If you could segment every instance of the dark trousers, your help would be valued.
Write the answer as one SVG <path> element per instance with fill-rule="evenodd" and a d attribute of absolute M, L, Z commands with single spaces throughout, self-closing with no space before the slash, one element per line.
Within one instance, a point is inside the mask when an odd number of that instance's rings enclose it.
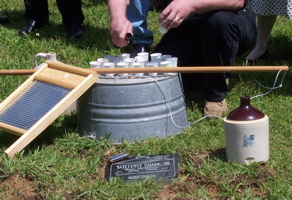
<path fill-rule="evenodd" d="M 56 0 L 60 12 L 62 16 L 62 20 L 64 25 L 79 24 L 81 25 L 83 23 L 84 17 L 82 10 L 82 4 L 81 0 Z M 24 0 L 26 10 L 25 17 L 27 21 L 31 20 L 35 20 L 37 25 L 37 26 L 41 26 L 49 22 L 48 1 L 46 0 Z"/>
<path fill-rule="evenodd" d="M 178 66 L 232 66 L 236 56 L 246 51 L 254 45 L 257 35 L 255 16 L 250 10 L 244 9 L 237 11 L 228 11 L 226 10 L 216 11 L 201 15 L 198 14 L 190 17 L 186 20 L 177 28 L 170 29 L 163 37 L 154 50 L 154 52 L 160 52 L 163 54 L 170 54 L 173 56 L 178 57 Z M 208 73 L 206 74 L 200 74 L 199 78 L 201 81 L 204 97 L 208 101 L 216 102 L 221 101 L 224 99 L 228 91 L 226 80 L 230 75 L 225 73 Z M 197 79 L 199 74 L 182 74 L 184 87 L 190 89 L 192 83 L 191 79 Z"/>

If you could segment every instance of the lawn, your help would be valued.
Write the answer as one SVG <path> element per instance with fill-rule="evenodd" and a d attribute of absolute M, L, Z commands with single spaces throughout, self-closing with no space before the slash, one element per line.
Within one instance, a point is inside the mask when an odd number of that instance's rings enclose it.
<path fill-rule="evenodd" d="M 254 163 L 250 165 L 238 165 L 227 161 L 225 146 L 223 120 L 218 118 L 211 120 L 204 119 L 187 128 L 181 133 L 165 138 L 148 138 L 144 140 L 131 142 L 125 140 L 120 144 L 111 144 L 108 139 L 100 140 L 93 140 L 78 134 L 77 119 L 76 114 L 61 116 L 57 119 L 22 151 L 14 159 L 9 159 L 5 156 L 4 152 L 18 137 L 0 130 L 0 199 L 145 199 L 292 199 L 292 113 L 292 75 L 289 71 L 285 76 L 281 86 L 266 95 L 251 99 L 252 106 L 260 110 L 269 117 L 269 127 L 270 159 L 264 163 Z M 83 0 L 83 10 L 85 17 L 84 26 L 84 34 L 81 39 L 67 39 L 65 29 L 62 25 L 61 16 L 54 1 L 49 1 L 50 19 L 50 24 L 24 37 L 18 37 L 18 32 L 25 23 L 24 16 L 24 6 L 22 0 L 0 1 L 0 8 L 9 16 L 10 20 L 9 24 L 0 25 L 0 69 L 32 69 L 34 65 L 34 57 L 37 53 L 56 52 L 58 61 L 83 68 L 89 68 L 89 62 L 110 54 L 116 55 L 130 51 L 130 47 L 121 49 L 114 48 L 109 37 L 109 18 L 105 0 Z M 108 157 L 124 152 L 131 156 L 152 155 L 179 153 L 179 176 L 170 183 L 163 183 L 153 180 L 129 182 L 125 184 L 120 178 L 114 178 L 109 181 L 104 181 L 105 169 Z M 251 97 L 266 93 L 269 89 L 262 87 L 256 81 L 267 87 L 273 87 L 277 73 L 234 73 L 229 81 L 230 91 L 226 98 L 230 112 L 239 106 L 240 97 L 246 95 Z M 269 55 L 258 64 L 262 66 L 292 66 L 292 21 L 279 16 L 269 42 Z M 188 120 L 191 124 L 203 117 L 202 111 L 203 101 L 200 90 L 185 97 Z M 27 75 L 0 75 L 0 98 L 1 102 L 27 79 Z M 149 26 L 154 32 L 155 40 L 154 47 L 162 36 L 158 29 L 157 17 L 160 13 L 152 11 L 148 15 Z M 240 66 L 244 65 L 243 61 L 244 55 L 237 58 L 235 65 Z M 284 74 L 280 73 L 276 86 L 279 86 Z M 45 62 L 41 57 L 38 62 Z"/>

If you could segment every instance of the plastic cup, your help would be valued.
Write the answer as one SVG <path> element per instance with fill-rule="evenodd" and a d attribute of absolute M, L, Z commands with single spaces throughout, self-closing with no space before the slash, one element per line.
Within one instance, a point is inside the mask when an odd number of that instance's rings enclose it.
<path fill-rule="evenodd" d="M 144 65 L 146 65 L 146 67 L 158 67 L 158 63 L 156 62 L 148 62 Z M 152 77 L 156 77 L 157 75 L 157 73 L 150 73 L 148 74 Z"/>
<path fill-rule="evenodd" d="M 141 52 L 136 55 L 139 56 L 140 56 L 148 60 L 149 60 L 149 53 L 147 52 Z"/>
<path fill-rule="evenodd" d="M 130 58 L 130 54 L 128 53 L 124 53 L 119 55 L 121 56 L 120 57 L 124 60 Z"/>
<path fill-rule="evenodd" d="M 104 58 L 109 60 L 109 62 L 113 62 L 116 57 L 115 55 L 105 55 Z"/>
<path fill-rule="evenodd" d="M 107 62 L 103 63 L 102 67 L 105 68 L 114 68 L 115 67 L 115 63 L 113 62 Z M 114 76 L 114 74 L 112 73 L 108 73 L 104 75 L 107 77 L 109 77 L 113 78 Z"/>
<path fill-rule="evenodd" d="M 145 63 L 144 63 L 137 62 L 133 64 L 133 67 L 136 68 L 141 68 L 145 66 Z M 143 77 L 144 75 L 144 73 L 135 73 L 136 77 Z"/>
<path fill-rule="evenodd" d="M 136 62 L 147 63 L 148 61 L 148 59 L 144 58 L 140 58 L 136 60 Z"/>
<path fill-rule="evenodd" d="M 123 61 L 129 63 L 129 66 L 127 67 L 133 67 L 134 61 L 135 63 L 135 58 L 130 58 L 126 59 Z"/>
<path fill-rule="evenodd" d="M 128 68 L 129 64 L 130 63 L 124 62 L 119 62 L 118 64 L 117 62 L 117 67 L 120 68 Z M 120 73 L 119 75 L 122 77 L 127 77 L 128 75 L 128 73 Z"/>
<path fill-rule="evenodd" d="M 162 53 L 152 53 L 151 55 L 150 53 L 151 61 L 155 59 L 161 59 Z"/>
<path fill-rule="evenodd" d="M 140 59 L 144 59 L 144 57 L 142 56 L 136 56 L 134 57 L 135 61 L 136 61 Z"/>
<path fill-rule="evenodd" d="M 160 67 L 171 67 L 171 62 L 169 61 L 163 61 L 160 63 Z"/>
<path fill-rule="evenodd" d="M 153 62 L 157 62 L 158 64 L 159 67 L 161 65 L 159 64 L 163 61 L 162 60 L 161 58 L 157 58 L 150 61 Z"/>
<path fill-rule="evenodd" d="M 170 57 L 172 58 L 167 58 L 166 61 L 170 61 L 171 63 L 171 67 L 177 67 L 177 62 L 178 58 L 176 57 Z"/>
<path fill-rule="evenodd" d="M 176 57 L 170 57 L 172 58 L 168 58 L 165 60 L 171 62 L 171 67 L 177 67 L 177 62 L 178 58 Z M 169 73 L 166 75 L 175 75 L 178 73 Z"/>
<path fill-rule="evenodd" d="M 109 60 L 105 58 L 99 58 L 96 60 L 102 64 L 101 67 L 102 69 L 104 64 L 105 63 L 109 62 Z"/>
<path fill-rule="evenodd" d="M 119 57 L 117 57 L 113 59 L 114 64 L 115 63 L 122 62 L 123 60 L 123 58 Z"/>
<path fill-rule="evenodd" d="M 101 68 L 102 64 L 101 62 L 95 61 L 90 61 L 89 64 L 90 64 L 90 68 Z"/>
<path fill-rule="evenodd" d="M 171 58 L 172 56 L 173 55 L 169 55 L 165 54 L 166 55 L 162 55 L 162 57 L 161 57 L 163 61 L 166 61 L 167 58 Z"/>
<path fill-rule="evenodd" d="M 159 27 L 159 31 L 163 34 L 167 33 L 168 31 L 169 30 L 163 27 L 162 26 L 160 23 Z"/>
<path fill-rule="evenodd" d="M 164 61 L 160 63 L 160 66 L 163 67 L 171 67 L 171 62 L 169 61 Z M 164 73 L 164 75 L 173 75 L 173 73 Z"/>
<path fill-rule="evenodd" d="M 102 63 L 109 62 L 109 59 L 105 58 L 98 58 L 97 61 Z"/>

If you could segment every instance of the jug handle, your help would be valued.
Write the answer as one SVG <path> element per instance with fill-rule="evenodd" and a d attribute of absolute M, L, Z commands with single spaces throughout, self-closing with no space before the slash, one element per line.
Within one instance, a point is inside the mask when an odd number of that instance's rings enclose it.
<path fill-rule="evenodd" d="M 38 57 L 41 57 L 46 58 L 47 56 L 47 54 L 45 53 L 39 53 L 35 55 L 34 60 L 35 67 L 39 66 L 38 65 L 37 60 Z"/>

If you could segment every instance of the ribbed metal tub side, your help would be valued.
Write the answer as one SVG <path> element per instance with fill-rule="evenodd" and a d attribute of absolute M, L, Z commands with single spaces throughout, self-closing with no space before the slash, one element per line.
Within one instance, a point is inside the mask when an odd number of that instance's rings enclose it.
<path fill-rule="evenodd" d="M 188 124 L 184 98 L 178 74 L 170 77 L 158 78 L 137 82 L 134 80 L 121 80 L 116 82 L 112 81 L 100 81 L 96 83 L 78 100 L 77 107 L 78 127 L 80 134 L 93 135 L 100 140 L 106 138 L 110 134 L 109 140 L 113 143 L 119 143 L 123 140 L 127 141 L 142 140 L 148 137 L 166 137 L 176 133 L 181 133 Z"/>

